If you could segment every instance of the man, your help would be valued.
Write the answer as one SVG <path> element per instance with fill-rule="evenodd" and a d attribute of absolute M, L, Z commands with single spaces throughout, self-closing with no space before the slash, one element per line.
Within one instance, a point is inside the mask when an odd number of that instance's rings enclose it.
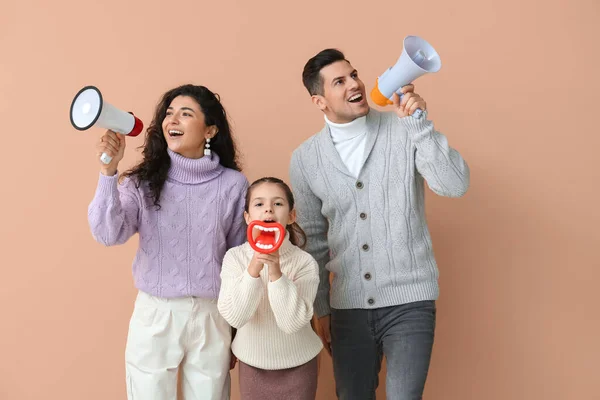
<path fill-rule="evenodd" d="M 429 367 L 434 337 L 438 292 L 438 270 L 425 217 L 424 182 L 439 196 L 460 197 L 467 191 L 470 180 L 469 167 L 457 151 L 449 147 L 446 137 L 434 130 L 433 123 L 427 119 L 426 103 L 414 90 L 413 84 L 404 87 L 402 101 L 394 94 L 393 112 L 380 112 L 369 107 L 363 82 L 342 52 L 327 48 L 309 60 L 304 67 L 303 82 L 316 106 L 324 113 L 325 125 L 321 131 L 304 142 L 293 152 L 290 168 L 290 177 L 296 199 L 298 222 L 308 235 L 307 250 L 319 262 L 321 280 L 315 304 L 315 312 L 319 320 L 320 335 L 328 352 L 332 355 L 337 397 L 342 400 L 374 400 L 382 358 L 385 354 L 387 365 L 386 390 L 388 399 L 421 399 Z M 416 109 L 424 111 L 421 120 L 411 116 Z M 334 274 L 330 289 L 329 272 Z"/>

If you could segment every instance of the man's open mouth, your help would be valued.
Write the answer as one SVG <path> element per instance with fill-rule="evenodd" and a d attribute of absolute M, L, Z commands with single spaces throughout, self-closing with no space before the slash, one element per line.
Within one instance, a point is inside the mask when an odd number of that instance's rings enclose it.
<path fill-rule="evenodd" d="M 357 103 L 361 101 L 362 101 L 363 97 L 361 93 L 356 93 L 358 94 L 355 94 L 348 99 L 349 102 L 353 103 Z"/>
<path fill-rule="evenodd" d="M 270 253 L 276 251 L 281 245 L 285 236 L 285 228 L 280 224 L 274 221 L 263 221 L 255 220 L 249 224 L 247 231 L 248 242 L 255 251 L 262 253 Z"/>

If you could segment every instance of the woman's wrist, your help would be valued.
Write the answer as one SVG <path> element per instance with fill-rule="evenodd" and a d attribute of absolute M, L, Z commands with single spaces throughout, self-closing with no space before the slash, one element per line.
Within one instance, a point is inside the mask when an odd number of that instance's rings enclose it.
<path fill-rule="evenodd" d="M 101 168 L 100 170 L 103 175 L 108 176 L 113 176 L 115 175 L 117 171 L 116 168 Z"/>

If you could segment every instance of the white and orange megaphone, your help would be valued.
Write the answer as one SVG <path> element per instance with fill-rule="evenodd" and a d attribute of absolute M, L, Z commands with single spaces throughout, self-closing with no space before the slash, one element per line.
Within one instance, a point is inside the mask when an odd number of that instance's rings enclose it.
<path fill-rule="evenodd" d="M 371 98 L 376 105 L 383 106 L 392 104 L 393 93 L 397 93 L 401 100 L 404 95 L 401 92 L 401 88 L 411 83 L 423 74 L 437 72 L 441 67 L 441 60 L 437 52 L 428 42 L 421 38 L 416 36 L 406 36 L 403 42 L 404 47 L 400 57 L 394 66 L 389 68 L 380 76 L 377 79 L 375 87 L 371 90 Z M 422 115 L 422 110 L 418 109 L 411 115 L 418 120 Z"/>
<path fill-rule="evenodd" d="M 80 131 L 87 130 L 93 126 L 97 126 L 105 129 L 109 129 L 117 133 L 134 137 L 140 134 L 144 126 L 141 120 L 140 120 L 131 113 L 123 111 L 104 101 L 103 97 L 99 89 L 94 86 L 86 86 L 80 90 L 75 96 L 70 107 L 70 121 L 74 128 Z M 103 152 L 100 158 L 104 164 L 109 164 L 113 158 Z"/>

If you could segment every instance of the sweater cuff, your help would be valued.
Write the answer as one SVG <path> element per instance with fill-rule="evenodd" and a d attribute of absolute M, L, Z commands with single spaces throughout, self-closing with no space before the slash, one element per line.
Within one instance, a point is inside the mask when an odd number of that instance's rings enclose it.
<path fill-rule="evenodd" d="M 242 280 L 241 283 L 244 287 L 248 287 L 252 291 L 260 290 L 262 286 L 262 281 L 260 277 L 260 276 L 256 278 L 250 275 L 248 271 L 248 269 L 246 269 L 243 274 Z"/>
<path fill-rule="evenodd" d="M 119 198 L 118 187 L 118 173 L 112 176 L 107 176 L 99 172 L 99 177 L 97 189 L 97 194 L 98 196 L 111 198 L 112 200 L 116 200 Z"/>
<path fill-rule="evenodd" d="M 271 293 L 277 296 L 281 296 L 281 294 L 285 294 L 294 283 L 283 274 L 282 274 L 280 278 L 273 282 L 269 281 L 268 286 L 269 293 Z"/>
<path fill-rule="evenodd" d="M 407 116 L 402 118 L 398 117 L 398 119 L 402 126 L 404 126 L 411 135 L 421 132 L 427 128 L 431 126 L 432 122 L 428 120 L 428 111 L 423 111 L 421 118 L 417 119 L 412 116 Z"/>

